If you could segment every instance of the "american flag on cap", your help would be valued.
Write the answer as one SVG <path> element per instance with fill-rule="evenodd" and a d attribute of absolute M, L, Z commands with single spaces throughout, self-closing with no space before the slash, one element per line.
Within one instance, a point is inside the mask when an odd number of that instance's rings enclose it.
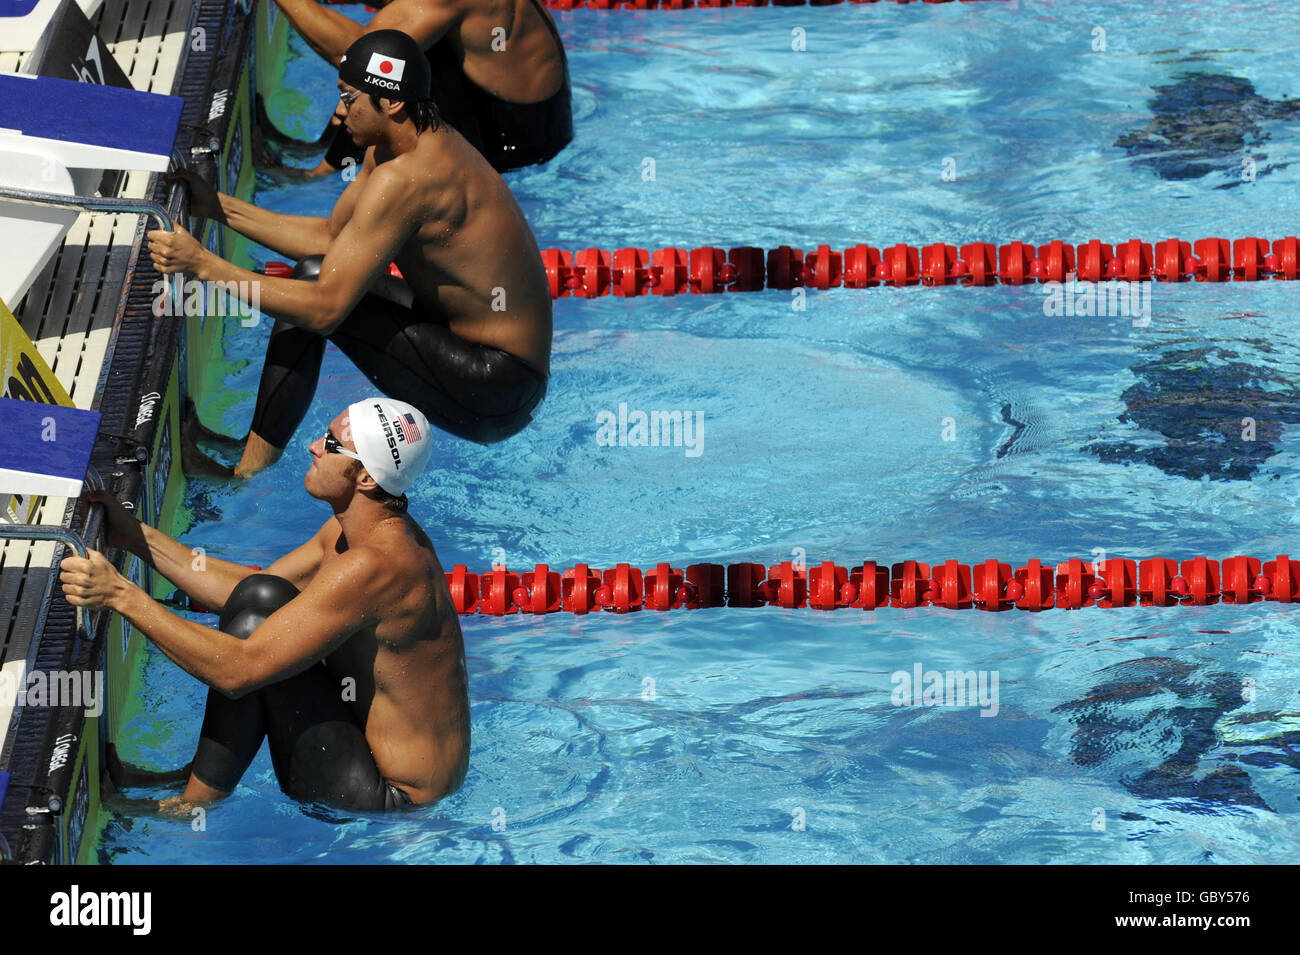
<path fill-rule="evenodd" d="M 409 413 L 404 413 L 399 418 L 397 422 L 407 443 L 411 443 L 420 440 L 421 433 L 413 415 Z"/>

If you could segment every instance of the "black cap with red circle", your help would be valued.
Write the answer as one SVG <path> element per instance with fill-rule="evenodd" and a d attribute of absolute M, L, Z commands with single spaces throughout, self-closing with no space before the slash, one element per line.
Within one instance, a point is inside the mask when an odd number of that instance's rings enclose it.
<path fill-rule="evenodd" d="M 339 63 L 339 78 L 352 87 L 396 100 L 411 102 L 429 99 L 431 94 L 431 70 L 423 51 L 412 37 L 400 31 L 392 30 L 379 30 L 363 35 L 347 49 Z"/>

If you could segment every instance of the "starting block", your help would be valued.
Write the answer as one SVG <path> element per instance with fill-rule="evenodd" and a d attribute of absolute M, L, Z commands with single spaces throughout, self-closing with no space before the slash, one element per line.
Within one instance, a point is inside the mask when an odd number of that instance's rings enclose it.
<path fill-rule="evenodd" d="M 101 417 L 99 413 L 70 407 L 0 397 L 0 417 L 6 424 L 0 431 L 0 493 L 75 498 L 80 496 L 97 436 Z"/>
<path fill-rule="evenodd" d="M 73 407 L 72 400 L 19 323 L 0 299 L 0 394 L 6 399 L 19 399 L 39 405 L 57 405 Z M 0 522 L 31 523 L 41 499 L 29 493 L 16 493 L 11 497 L 6 488 L 0 487 Z"/>
<path fill-rule="evenodd" d="M 107 170 L 167 171 L 183 105 L 181 98 L 50 77 L 0 72 L 0 299 L 17 304 L 57 249 L 81 210 L 89 205 L 81 193 L 89 192 Z"/>

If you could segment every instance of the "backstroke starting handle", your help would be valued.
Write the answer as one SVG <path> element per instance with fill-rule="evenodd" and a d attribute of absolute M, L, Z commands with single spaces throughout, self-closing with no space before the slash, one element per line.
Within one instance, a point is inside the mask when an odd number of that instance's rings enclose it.
<path fill-rule="evenodd" d="M 176 222 L 168 208 L 175 208 L 179 211 L 181 197 L 184 189 L 184 180 L 176 180 L 169 194 L 167 207 L 151 200 L 140 199 L 71 195 L 65 195 L 0 186 L 0 199 L 39 206 L 50 206 L 73 209 L 92 214 L 121 213 L 151 216 L 157 221 L 159 227 L 167 231 L 176 231 Z M 179 299 L 183 293 L 180 284 L 182 280 L 179 273 L 173 277 L 173 294 Z"/>

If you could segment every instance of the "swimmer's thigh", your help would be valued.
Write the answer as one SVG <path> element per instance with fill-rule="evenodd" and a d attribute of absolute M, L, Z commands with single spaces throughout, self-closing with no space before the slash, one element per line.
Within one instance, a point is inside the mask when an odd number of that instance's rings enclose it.
<path fill-rule="evenodd" d="M 370 293 L 329 337 L 385 395 L 414 404 L 435 426 L 454 435 L 483 444 L 498 441 L 517 433 L 531 420 L 531 413 L 545 396 L 545 379 L 503 351 L 467 342 L 442 324 L 419 312 Z"/>
<path fill-rule="evenodd" d="M 348 809 L 379 810 L 385 809 L 386 784 L 380 774 L 363 733 L 344 698 L 344 687 L 329 675 L 324 665 L 314 665 L 299 675 L 263 688 L 261 694 L 273 765 L 283 792 L 298 800 L 319 802 Z"/>

